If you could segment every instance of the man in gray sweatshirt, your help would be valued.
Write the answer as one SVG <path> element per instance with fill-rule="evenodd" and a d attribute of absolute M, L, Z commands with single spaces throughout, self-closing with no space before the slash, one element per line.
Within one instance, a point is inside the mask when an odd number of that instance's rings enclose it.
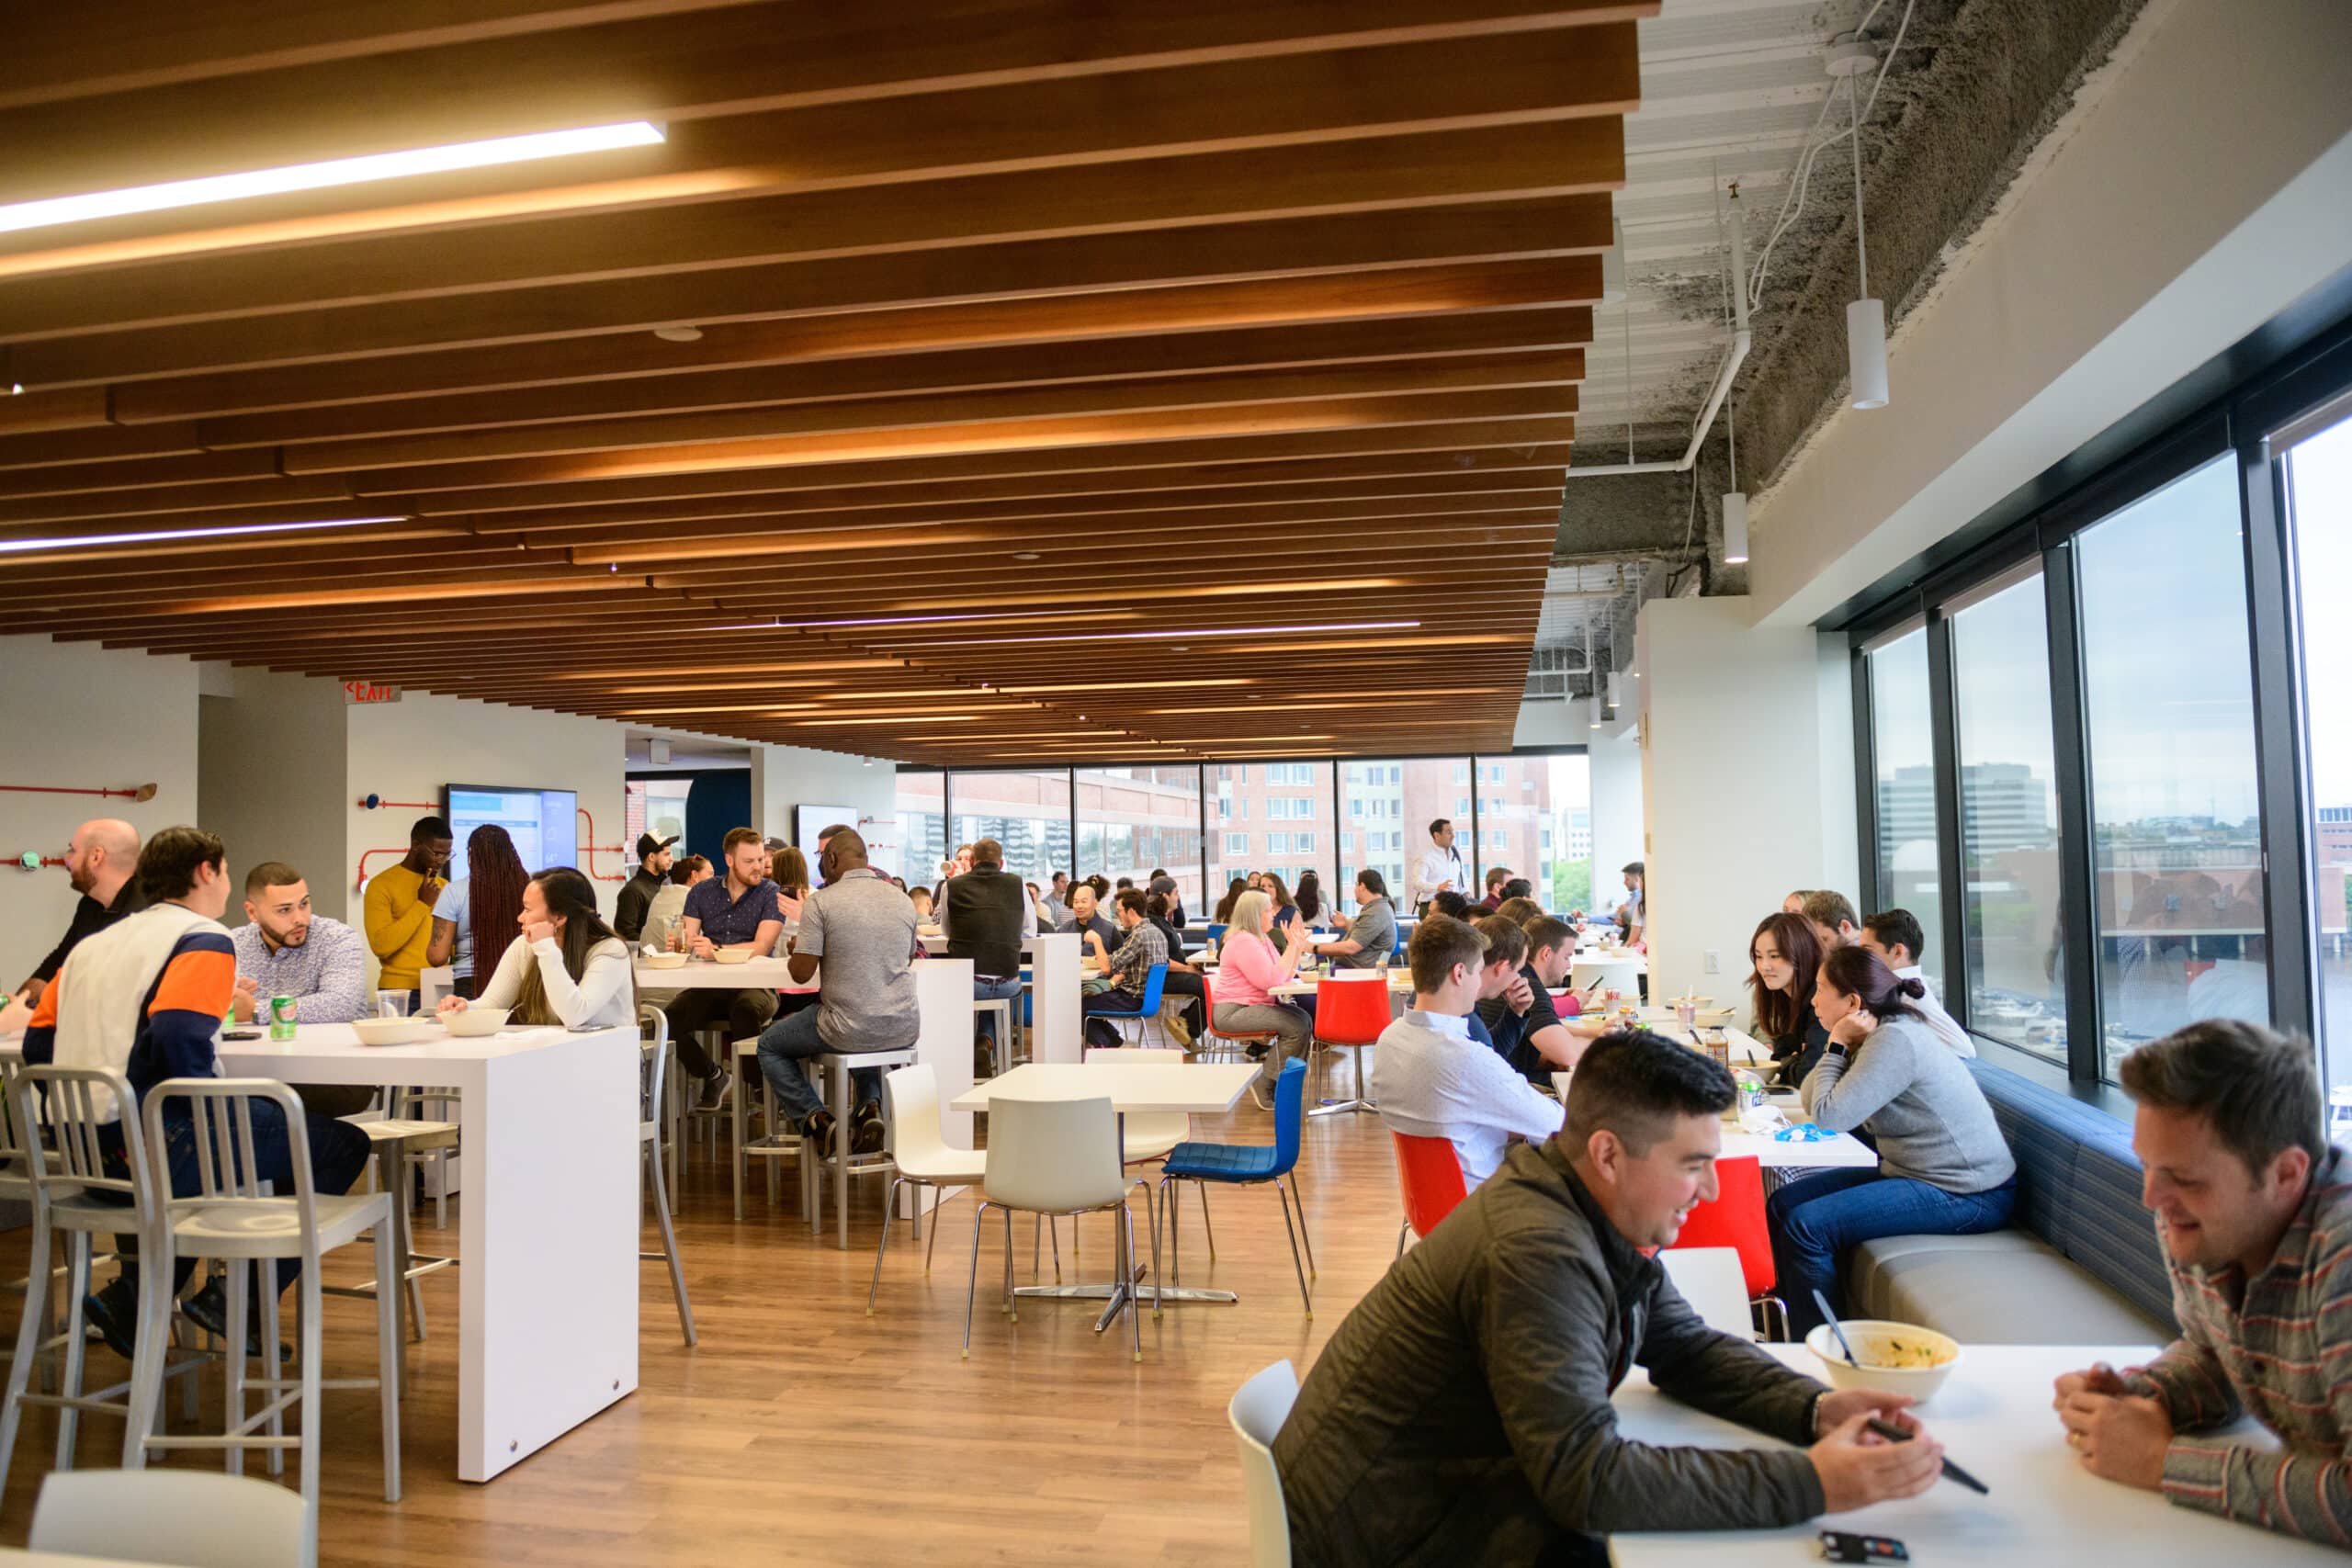
<path fill-rule="evenodd" d="M 1713 1167 L 1734 1089 L 1727 1073 L 1702 1055 L 1642 1032 L 1603 1036 L 1580 1059 L 1560 1135 L 1511 1148 L 1499 1169 L 1397 1263 L 1345 1320 L 1310 1371 L 1273 1446 L 1297 1564 L 1603 1563 L 1610 1530 L 1769 1528 L 1921 1493 L 1937 1481 L 1941 1448 L 1929 1438 L 1892 1445 L 1863 1429 L 1872 1413 L 1913 1427 L 1905 1397 L 1875 1391 L 1832 1392 L 1784 1367 L 1748 1341 L 1708 1329 L 1643 1249 L 1671 1244 L 1690 1209 L 1717 1193 Z M 1801 1447 L 1767 1451 L 1659 1448 L 1620 1438 L 1611 1394 L 1637 1362 L 1668 1395 Z"/>

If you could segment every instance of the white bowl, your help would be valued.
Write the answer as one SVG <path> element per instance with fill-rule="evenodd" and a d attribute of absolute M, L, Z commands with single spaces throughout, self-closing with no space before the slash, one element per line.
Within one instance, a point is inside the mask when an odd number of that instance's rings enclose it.
<path fill-rule="evenodd" d="M 431 1037 L 434 1032 L 434 1022 L 428 1019 L 406 1018 L 362 1018 L 352 1021 L 351 1027 L 364 1046 L 388 1046 L 419 1043 Z"/>
<path fill-rule="evenodd" d="M 511 1009 L 489 1009 L 470 1006 L 464 1010 L 441 1015 L 441 1021 L 450 1035 L 461 1037 L 481 1037 L 493 1034 L 506 1023 Z"/>
<path fill-rule="evenodd" d="M 748 948 L 718 948 L 714 950 L 713 958 L 718 963 L 724 964 L 741 964 L 749 962 L 752 955 Z"/>
<path fill-rule="evenodd" d="M 643 953 L 639 956 L 638 963 L 649 968 L 666 970 L 683 967 L 688 961 L 688 955 L 683 953 L 659 952 L 651 953 Z"/>
<path fill-rule="evenodd" d="M 1804 1344 L 1823 1364 L 1828 1382 L 1837 1389 L 1868 1388 L 1909 1395 L 1922 1405 L 1937 1392 L 1961 1359 L 1962 1346 L 1950 1337 L 1920 1325 L 1884 1320 L 1845 1320 L 1842 1324 L 1846 1338 L 1864 1365 L 1849 1362 L 1828 1324 L 1818 1325 L 1808 1334 Z M 1914 1350 L 1924 1348 L 1939 1359 L 1932 1365 L 1922 1367 L 1874 1365 L 1880 1359 L 1891 1359 L 1897 1345 Z"/>

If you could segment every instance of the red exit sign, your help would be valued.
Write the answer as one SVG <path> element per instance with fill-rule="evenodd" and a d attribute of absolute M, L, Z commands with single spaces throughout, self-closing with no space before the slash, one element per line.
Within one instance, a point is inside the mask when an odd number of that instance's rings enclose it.
<path fill-rule="evenodd" d="M 346 705 L 351 705 L 397 702 L 401 699 L 401 689 L 399 685 L 356 680 L 343 682 Z"/>

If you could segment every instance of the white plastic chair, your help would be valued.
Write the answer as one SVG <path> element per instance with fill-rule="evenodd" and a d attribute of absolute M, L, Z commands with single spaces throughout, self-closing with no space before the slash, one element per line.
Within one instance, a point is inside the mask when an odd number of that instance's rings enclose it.
<path fill-rule="evenodd" d="M 991 1205 L 1005 1213 L 1004 1308 L 1011 1322 L 1017 1322 L 1011 1216 L 1013 1210 L 1054 1216 L 1116 1210 L 1124 1224 L 1114 1228 L 1114 1285 L 1134 1280 L 1134 1223 L 1126 1199 L 1129 1186 L 1121 1159 L 1116 1121 L 1111 1099 L 1031 1100 L 998 1095 L 990 1102 L 982 1201 L 976 1210 L 971 1278 L 967 1296 L 964 1355 L 968 1359 L 980 1227 Z M 1134 1359 L 1140 1361 L 1140 1306 L 1130 1303 Z"/>
<path fill-rule="evenodd" d="M 881 1269 L 900 1187 L 942 1189 L 981 1184 L 986 1175 L 986 1151 L 956 1149 L 946 1144 L 943 1134 L 936 1076 L 930 1065 L 915 1064 L 892 1070 L 884 1078 L 884 1106 L 890 1136 L 890 1154 L 897 1168 L 888 1194 L 866 1315 L 874 1315 Z M 926 1247 L 924 1272 L 928 1275 L 939 1229 L 935 1209 L 931 1238 Z M 921 1231 L 921 1196 L 917 1195 L 915 1212 L 918 1238 Z"/>
<path fill-rule="evenodd" d="M 1292 1363 L 1286 1359 L 1269 1365 L 1246 1382 L 1229 1402 L 1228 1416 L 1238 1450 L 1250 1530 L 1251 1560 L 1256 1568 L 1288 1568 L 1292 1558 L 1282 1482 L 1271 1447 L 1295 1401 L 1299 1384 Z"/>
<path fill-rule="evenodd" d="M 642 1165 L 653 1196 L 663 1247 L 662 1252 L 640 1251 L 640 1259 L 666 1261 L 685 1345 L 693 1348 L 698 1339 L 678 1250 L 665 1180 L 661 1139 L 670 1052 L 667 1014 L 656 1006 L 641 1005 L 639 1010 L 639 1028 L 647 1032 L 641 1041 L 639 1088 L 640 1125 L 639 1141 Z"/>
<path fill-rule="evenodd" d="M 1124 1162 L 1132 1165 L 1160 1159 L 1193 1134 L 1190 1113 L 1181 1111 L 1130 1112 L 1125 1119 Z M 1087 1047 L 1083 1057 L 1086 1063 L 1183 1065 L 1189 1060 L 1186 1051 L 1175 1048 Z M 1210 1259 L 1216 1257 L 1204 1186 L 1200 1188 L 1203 1220 Z M 1150 1190 L 1149 1176 L 1137 1176 L 1136 1184 Z"/>
<path fill-rule="evenodd" d="M 1657 1255 L 1672 1284 L 1707 1325 L 1720 1332 L 1752 1341 L 1757 1337 L 1740 1255 L 1735 1247 L 1706 1247 L 1665 1248 Z"/>
<path fill-rule="evenodd" d="M 227 1261 L 226 1297 L 230 1335 L 224 1431 L 216 1437 L 170 1437 L 145 1430 L 154 1405 L 153 1383 L 133 1382 L 130 1438 L 150 1450 L 181 1447 L 224 1451 L 232 1472 L 241 1472 L 244 1448 L 298 1449 L 310 1555 L 314 1560 L 322 1422 L 321 1393 L 325 1389 L 374 1389 L 379 1391 L 385 1501 L 401 1499 L 399 1402 L 401 1354 L 398 1289 L 378 1292 L 378 1375 L 371 1379 L 323 1380 L 322 1256 L 372 1232 L 377 1280 L 398 1279 L 392 1193 L 319 1194 L 313 1189 L 307 1118 L 294 1091 L 276 1080 L 175 1078 L 153 1086 L 142 1101 L 149 1164 L 160 1169 L 166 1156 L 165 1109 L 174 1102 L 186 1103 L 198 1160 L 198 1191 L 188 1196 L 164 1195 L 159 1246 L 142 1258 L 142 1278 L 166 1279 L 175 1255 Z M 247 1379 L 242 1336 L 247 1320 L 247 1292 L 258 1269 L 265 1313 L 262 1345 L 270 1371 L 277 1374 L 277 1261 L 300 1260 L 299 1376 Z M 251 1157 L 254 1101 L 273 1102 L 284 1114 L 293 1191 L 266 1194 Z M 141 1342 L 164 1330 L 163 1304 L 142 1298 Z M 283 1415 L 299 1408 L 300 1436 L 282 1436 Z M 263 1396 L 260 1410 L 246 1416 L 247 1389 Z"/>
<path fill-rule="evenodd" d="M 303 1499 L 280 1486 L 239 1476 L 177 1469 L 58 1472 L 45 1477 L 34 1506 L 28 1544 L 31 1551 L 188 1568 L 308 1568 Z"/>

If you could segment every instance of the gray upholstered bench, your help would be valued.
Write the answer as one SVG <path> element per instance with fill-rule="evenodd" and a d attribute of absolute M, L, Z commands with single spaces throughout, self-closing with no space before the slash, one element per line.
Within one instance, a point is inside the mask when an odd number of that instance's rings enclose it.
<path fill-rule="evenodd" d="M 2174 1336 L 2168 1279 L 2151 1218 L 2140 1204 L 2142 1168 L 2132 1150 L 2128 1129 L 2109 1115 L 2007 1070 L 1973 1061 L 1972 1066 L 2019 1166 L 2019 1202 L 2013 1229 L 1973 1236 L 1905 1235 L 1869 1242 L 1858 1248 L 1849 1265 L 1849 1298 L 1853 1314 L 1923 1324 L 1968 1343 L 2120 1345 L 2168 1342 Z"/>

